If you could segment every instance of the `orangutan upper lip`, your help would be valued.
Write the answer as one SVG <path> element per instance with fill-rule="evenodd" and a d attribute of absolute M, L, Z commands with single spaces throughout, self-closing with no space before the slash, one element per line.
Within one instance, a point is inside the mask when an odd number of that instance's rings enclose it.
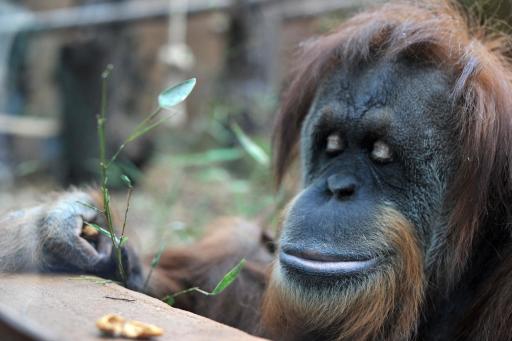
<path fill-rule="evenodd" d="M 356 257 L 352 255 L 336 255 L 307 252 L 296 252 L 284 250 L 281 250 L 279 258 L 282 264 L 293 269 L 308 273 L 322 275 L 346 275 L 355 274 L 373 268 L 377 262 L 377 258 L 360 257 Z"/>

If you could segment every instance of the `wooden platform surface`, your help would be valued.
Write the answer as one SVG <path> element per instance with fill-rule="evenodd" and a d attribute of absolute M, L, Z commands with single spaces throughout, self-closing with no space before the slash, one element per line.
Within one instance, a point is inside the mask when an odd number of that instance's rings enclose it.
<path fill-rule="evenodd" d="M 173 308 L 159 300 L 124 288 L 114 283 L 103 284 L 96 278 L 80 276 L 48 276 L 24 274 L 20 275 L 0 274 L 0 339 L 4 341 L 8 335 L 8 340 L 106 340 L 95 327 L 95 320 L 108 313 L 118 314 L 128 319 L 133 319 L 156 325 L 164 329 L 164 335 L 153 340 L 232 340 L 241 341 L 262 340 L 238 330 L 188 312 Z"/>

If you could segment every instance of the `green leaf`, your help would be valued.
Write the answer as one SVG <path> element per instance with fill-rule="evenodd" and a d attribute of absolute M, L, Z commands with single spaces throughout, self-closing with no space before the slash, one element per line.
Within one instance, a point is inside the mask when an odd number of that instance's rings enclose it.
<path fill-rule="evenodd" d="M 85 222 L 86 224 L 91 226 L 94 228 L 99 232 L 109 238 L 114 240 L 116 244 L 120 247 L 124 246 L 128 240 L 128 238 L 124 236 L 121 238 L 118 237 L 114 235 L 114 236 L 107 230 L 96 224 L 95 223 Z"/>
<path fill-rule="evenodd" d="M 270 159 L 266 152 L 246 135 L 243 131 L 238 125 L 233 123 L 231 127 L 245 151 L 256 161 L 260 164 L 266 167 L 270 165 Z"/>
<path fill-rule="evenodd" d="M 187 80 L 171 87 L 159 94 L 158 101 L 160 107 L 168 109 L 180 103 L 186 99 L 192 91 L 195 86 L 196 82 L 196 78 L 191 79 Z"/>
<path fill-rule="evenodd" d="M 128 237 L 124 236 L 122 236 L 119 240 L 119 247 L 124 247 L 126 244 L 128 240 Z"/>
<path fill-rule="evenodd" d="M 170 295 L 165 296 L 163 299 L 164 302 L 171 306 L 174 305 L 175 301 L 174 297 L 171 293 Z"/>
<path fill-rule="evenodd" d="M 241 159 L 244 155 L 242 150 L 238 148 L 227 148 L 225 149 L 212 149 L 202 153 L 194 153 L 184 154 L 173 156 L 172 160 L 181 165 L 186 166 L 203 166 L 210 165 L 213 163 L 226 162 Z"/>
<path fill-rule="evenodd" d="M 161 256 L 163 253 L 165 249 L 166 244 L 165 238 L 161 243 L 159 249 L 152 259 L 151 264 L 150 263 L 151 268 L 155 268 L 159 264 Z"/>
<path fill-rule="evenodd" d="M 155 254 L 153 258 L 152 257 L 151 265 L 150 263 L 151 268 L 154 268 L 159 264 L 160 260 L 160 254 Z"/>
<path fill-rule="evenodd" d="M 123 174 L 122 174 L 120 178 L 121 178 L 121 180 L 128 186 L 126 187 L 133 188 L 132 183 L 130 179 L 127 175 Z"/>
<path fill-rule="evenodd" d="M 93 205 L 81 201 L 77 201 L 78 204 L 79 202 L 79 204 L 87 207 L 95 211 L 100 214 L 103 214 L 104 212 L 98 208 Z"/>
<path fill-rule="evenodd" d="M 171 294 L 167 295 L 163 300 L 171 305 L 174 303 L 174 299 L 178 296 L 188 293 L 193 292 L 197 292 L 207 296 L 214 296 L 219 294 L 232 284 L 237 277 L 244 266 L 246 261 L 244 258 L 238 264 L 227 273 L 224 276 L 212 291 L 208 292 L 197 287 L 190 288 Z"/>
<path fill-rule="evenodd" d="M 107 230 L 96 224 L 88 222 L 85 223 L 91 226 L 97 230 L 97 231 L 111 239 L 112 239 L 112 237 L 111 233 Z"/>
<path fill-rule="evenodd" d="M 244 266 L 246 261 L 245 259 L 242 259 L 238 264 L 227 273 L 224 276 L 211 293 L 211 295 L 216 295 L 220 293 L 226 289 L 226 288 L 232 284 L 237 277 Z"/>

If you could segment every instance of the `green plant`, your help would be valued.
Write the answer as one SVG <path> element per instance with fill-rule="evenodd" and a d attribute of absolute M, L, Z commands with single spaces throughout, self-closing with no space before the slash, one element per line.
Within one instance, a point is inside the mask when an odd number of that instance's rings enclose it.
<path fill-rule="evenodd" d="M 101 105 L 100 113 L 97 118 L 97 128 L 99 144 L 100 161 L 99 164 L 101 181 L 100 184 L 100 189 L 103 199 L 103 209 L 99 211 L 105 216 L 106 229 L 96 224 L 88 223 L 101 233 L 109 237 L 112 242 L 113 251 L 115 256 L 118 277 L 123 284 L 127 281 L 122 261 L 122 254 L 121 250 L 128 240 L 124 234 L 131 196 L 133 189 L 130 179 L 124 174 L 121 178 L 128 187 L 128 194 L 124 218 L 120 237 L 116 235 L 115 228 L 113 224 L 112 211 L 110 205 L 110 199 L 108 170 L 128 143 L 136 140 L 158 126 L 166 120 L 170 118 L 173 114 L 157 119 L 158 115 L 165 109 L 170 109 L 186 99 L 193 89 L 196 83 L 196 78 L 190 79 L 169 88 L 162 92 L 158 97 L 158 105 L 157 109 L 146 117 L 133 131 L 120 146 L 110 159 L 107 159 L 106 150 L 106 133 L 105 129 L 107 105 L 107 88 L 109 76 L 114 68 L 110 64 L 102 74 Z"/>
<path fill-rule="evenodd" d="M 143 288 L 143 292 L 145 292 L 147 288 L 150 279 L 154 270 L 158 265 L 160 261 L 161 256 L 165 249 L 166 244 L 167 242 L 165 238 L 163 238 L 160 244 L 160 246 L 158 250 L 153 257 L 151 262 L 150 265 L 150 270 L 144 282 Z"/>
<path fill-rule="evenodd" d="M 257 163 L 266 168 L 268 168 L 270 164 L 270 159 L 267 153 L 255 142 L 240 128 L 240 126 L 235 123 L 231 123 L 231 128 L 235 134 L 240 143 L 243 148 Z"/>
<path fill-rule="evenodd" d="M 109 65 L 102 75 L 102 86 L 101 111 L 97 118 L 97 126 L 100 154 L 100 160 L 99 164 L 101 179 L 100 190 L 103 197 L 103 209 L 93 208 L 105 216 L 106 228 L 93 223 L 88 223 L 111 240 L 117 268 L 118 279 L 125 285 L 126 277 L 123 265 L 121 249 L 127 243 L 128 239 L 125 235 L 126 224 L 133 190 L 133 186 L 129 177 L 124 174 L 120 175 L 120 179 L 124 182 L 128 189 L 123 221 L 120 236 L 116 234 L 113 224 L 112 213 L 110 205 L 109 178 L 109 170 L 128 143 L 134 141 L 158 126 L 171 116 L 156 119 L 163 109 L 169 109 L 185 100 L 193 89 L 196 83 L 196 79 L 190 79 L 169 88 L 162 92 L 158 97 L 158 108 L 144 119 L 133 131 L 119 147 L 109 160 L 106 155 L 106 134 L 105 130 L 107 103 L 107 83 L 113 67 Z M 195 291 L 212 297 L 219 294 L 232 284 L 245 264 L 245 259 L 242 259 L 235 267 L 225 274 L 215 288 L 210 293 L 197 287 L 186 289 L 177 293 L 167 295 L 163 300 L 172 305 L 176 296 Z M 237 126 L 237 134 L 250 154 L 264 164 L 266 156 Z M 146 289 L 154 269 L 158 266 L 162 254 L 165 249 L 167 239 L 163 239 L 150 264 L 150 270 L 145 280 L 143 291 Z M 216 154 L 210 154 L 211 158 L 226 158 L 228 153 L 229 158 L 235 158 L 239 156 L 225 150 Z"/>
<path fill-rule="evenodd" d="M 215 296 L 219 294 L 232 284 L 237 277 L 244 266 L 246 261 L 244 258 L 238 264 L 225 274 L 212 291 L 209 292 L 199 288 L 195 287 L 190 288 L 174 293 L 169 294 L 162 299 L 163 301 L 172 306 L 175 302 L 175 297 L 191 292 L 197 292 L 207 296 Z"/>

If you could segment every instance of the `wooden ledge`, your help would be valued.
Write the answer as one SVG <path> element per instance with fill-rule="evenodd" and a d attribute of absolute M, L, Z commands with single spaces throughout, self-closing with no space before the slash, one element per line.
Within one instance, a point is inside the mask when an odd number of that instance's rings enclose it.
<path fill-rule="evenodd" d="M 79 276 L 49 276 L 26 274 L 0 274 L 0 335 L 6 336 L 10 340 L 106 340 L 95 327 L 95 320 L 108 313 L 118 314 L 128 319 L 132 319 L 156 325 L 164 329 L 164 335 L 154 340 L 230 340 L 243 341 L 262 340 L 236 329 L 183 310 L 173 308 L 161 301 L 143 294 L 129 290 L 114 283 L 103 284 L 99 278 Z"/>

